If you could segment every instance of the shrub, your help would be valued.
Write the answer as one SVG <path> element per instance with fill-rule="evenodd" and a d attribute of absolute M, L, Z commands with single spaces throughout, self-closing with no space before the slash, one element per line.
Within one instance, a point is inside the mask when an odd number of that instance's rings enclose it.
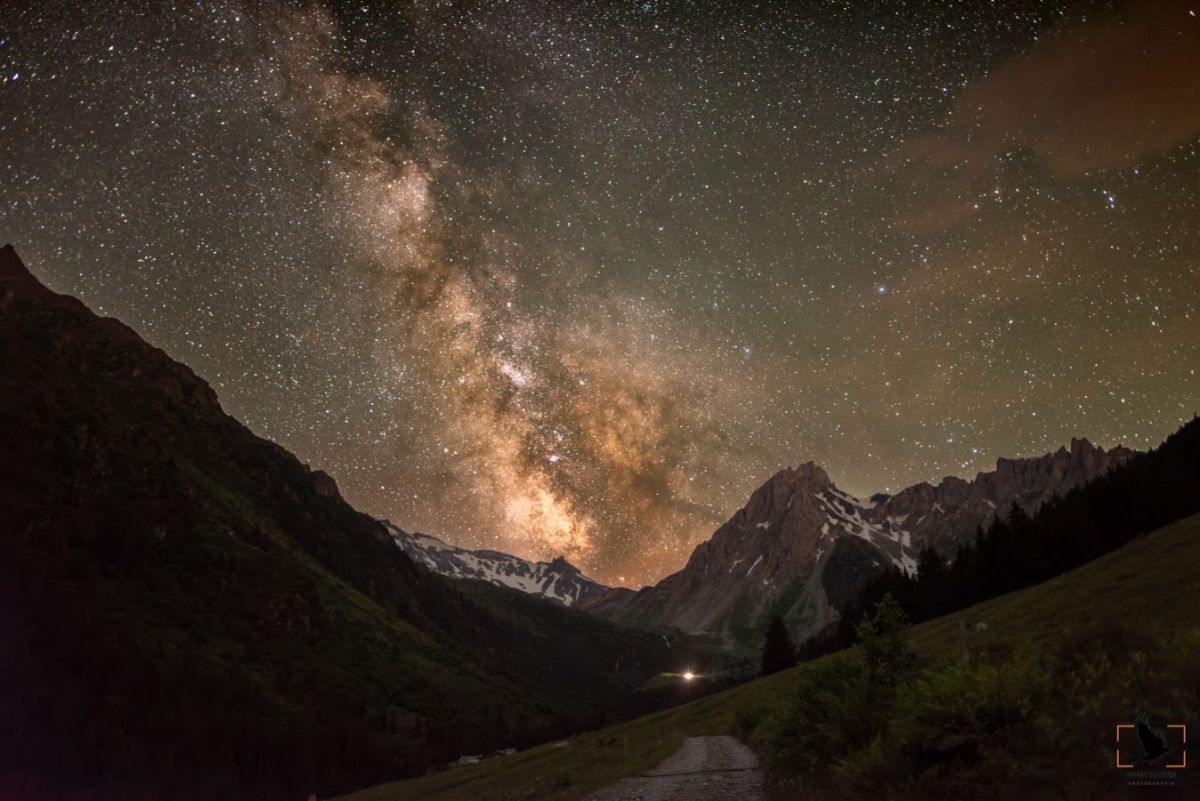
<path fill-rule="evenodd" d="M 884 690 L 890 689 L 912 672 L 916 665 L 916 659 L 906 639 L 909 622 L 907 614 L 888 592 L 863 619 L 856 630 L 862 649 L 868 674 L 872 682 Z"/>
<path fill-rule="evenodd" d="M 926 674 L 898 690 L 894 715 L 890 731 L 905 769 L 918 775 L 932 769 L 953 772 L 962 768 L 974 771 L 976 782 L 984 778 L 995 780 L 1015 776 L 1020 771 L 1025 754 L 1038 750 L 1046 742 L 1045 727 L 1039 726 L 1048 708 L 1051 683 L 1046 671 L 1029 658 L 1004 666 L 982 665 L 971 667 L 958 663 Z"/>
<path fill-rule="evenodd" d="M 843 659 L 816 664 L 804 673 L 793 700 L 767 722 L 764 735 L 769 744 L 768 761 L 771 771 L 784 776 L 827 773 L 834 763 L 867 744 L 876 734 L 886 713 L 877 705 L 867 673 L 860 663 Z"/>

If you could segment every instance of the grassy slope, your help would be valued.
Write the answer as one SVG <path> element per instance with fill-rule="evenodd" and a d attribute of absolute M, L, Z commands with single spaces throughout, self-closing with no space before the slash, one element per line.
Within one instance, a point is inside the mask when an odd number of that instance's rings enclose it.
<path fill-rule="evenodd" d="M 0 721 L 0 771 L 0 797 L 66 797 L 78 787 L 91 798 L 163 797 L 162 787 L 178 787 L 172 798 L 297 798 L 315 790 L 332 794 L 443 762 L 461 752 L 532 742 L 633 715 L 627 690 L 709 646 L 687 637 L 667 643 L 659 633 L 626 629 L 507 589 L 447 581 L 413 565 L 386 536 L 382 526 L 350 508 L 295 458 L 225 415 L 204 382 L 115 320 L 98 318 L 77 301 L 50 293 L 35 282 L 10 249 L 0 249 Z"/>
<path fill-rule="evenodd" d="M 1165 642 L 1200 628 L 1200 605 L 1194 601 L 1200 582 L 1200 514 L 1178 522 L 1135 541 L 1091 563 L 1035 587 L 992 599 L 956 614 L 915 626 L 911 641 L 921 655 L 936 664 L 956 658 L 960 650 L 959 620 L 988 622 L 989 630 L 977 638 L 973 646 L 993 650 L 1054 646 L 1066 633 L 1111 620 L 1135 620 L 1158 641 Z M 519 799 L 576 799 L 601 786 L 652 767 L 677 748 L 685 736 L 729 733 L 740 710 L 767 707 L 790 696 L 806 666 L 802 666 L 677 708 L 508 757 L 411 780 L 381 785 L 343 798 L 347 801 L 401 801 L 471 799 L 478 801 L 515 801 Z M 846 658 L 838 653 L 824 659 Z"/>

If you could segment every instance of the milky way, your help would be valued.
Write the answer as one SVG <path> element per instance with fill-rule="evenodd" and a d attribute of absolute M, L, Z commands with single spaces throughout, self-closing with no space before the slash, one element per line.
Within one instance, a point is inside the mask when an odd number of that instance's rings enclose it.
<path fill-rule="evenodd" d="M 93 7 L 53 1 L 0 9 L 0 234 L 48 284 L 124 321 L 211 380 L 227 410 L 335 477 L 358 508 L 459 544 L 542 558 L 563 554 L 602 580 L 634 584 L 661 578 L 777 468 L 815 459 L 846 489 L 862 494 L 989 468 L 996 456 L 1042 453 L 1075 436 L 1145 448 L 1200 408 L 1200 198 L 1200 23 L 1189 4 L 993 3 L 973 8 L 804 4 L 802 9 L 687 3 L 316 4 L 211 2 Z"/>

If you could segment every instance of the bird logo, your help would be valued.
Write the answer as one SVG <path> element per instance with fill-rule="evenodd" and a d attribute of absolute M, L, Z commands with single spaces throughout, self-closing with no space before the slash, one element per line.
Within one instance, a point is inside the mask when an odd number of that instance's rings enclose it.
<path fill-rule="evenodd" d="M 1169 763 L 1161 766 L 1170 769 L 1185 769 L 1187 765 L 1187 726 L 1182 723 L 1167 724 L 1164 729 L 1152 728 L 1148 717 L 1144 712 L 1137 715 L 1135 723 L 1121 723 L 1116 726 L 1116 767 L 1126 769 L 1148 767 L 1153 766 L 1169 754 L 1178 753 L 1178 763 Z M 1121 745 L 1121 730 L 1134 730 L 1140 743 L 1142 754 L 1131 762 L 1122 762 Z M 1167 747 L 1165 730 L 1175 730 L 1171 741 L 1179 743 L 1174 747 Z M 1125 750 L 1127 754 L 1134 750 L 1131 746 Z M 1129 744 L 1132 738 L 1126 736 L 1126 743 Z"/>
<path fill-rule="evenodd" d="M 1165 737 L 1161 730 L 1151 729 L 1147 716 L 1143 714 L 1136 718 L 1136 732 L 1144 753 L 1132 763 L 1132 767 L 1151 766 L 1173 750 L 1165 746 Z"/>

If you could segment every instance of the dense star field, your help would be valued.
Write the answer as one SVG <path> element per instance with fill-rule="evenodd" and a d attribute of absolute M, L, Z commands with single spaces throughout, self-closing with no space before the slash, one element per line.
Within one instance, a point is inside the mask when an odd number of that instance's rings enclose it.
<path fill-rule="evenodd" d="M 863 494 L 992 467 L 995 457 L 1044 453 L 1074 436 L 1135 447 L 1154 445 L 1200 407 L 1200 3 L 797 4 L 792 8 L 713 3 L 337 3 L 233 2 L 80 4 L 65 2 L 5 3 L 0 14 L 0 235 L 48 285 L 124 321 L 210 380 L 228 411 L 338 479 L 345 497 L 364 511 L 459 544 L 542 558 L 563 554 L 599 580 L 637 585 L 670 572 L 775 469 L 814 459 L 845 489 Z"/>

